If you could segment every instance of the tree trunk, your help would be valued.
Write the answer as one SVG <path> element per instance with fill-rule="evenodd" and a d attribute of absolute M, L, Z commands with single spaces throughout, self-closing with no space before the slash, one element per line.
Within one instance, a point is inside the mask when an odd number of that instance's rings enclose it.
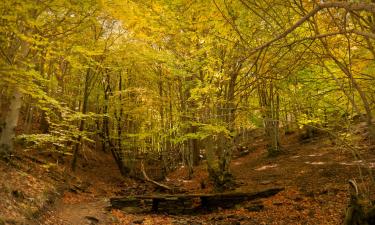
<path fill-rule="evenodd" d="M 74 172 L 76 169 L 76 167 L 78 155 L 80 150 L 82 146 L 82 137 L 81 132 L 83 132 L 85 127 L 85 120 L 83 119 L 80 120 L 79 131 L 80 133 L 78 137 L 77 142 L 75 145 L 74 149 L 72 162 L 71 164 L 71 168 Z M 88 103 L 89 93 L 89 81 L 91 73 L 91 69 L 89 68 L 86 73 L 85 77 L 84 88 L 83 98 L 82 111 L 81 109 L 82 114 L 86 114 L 87 112 Z"/>
<path fill-rule="evenodd" d="M 22 95 L 21 90 L 19 86 L 14 86 L 13 95 L 10 102 L 9 110 L 5 118 L 4 124 L 4 128 L 2 130 L 0 138 L 0 157 L 8 157 L 13 151 L 13 142 L 16 135 L 15 133 L 15 129 L 18 123 L 19 116 L 22 103 Z M 22 62 L 27 56 L 29 52 L 29 43 L 25 42 L 26 41 L 21 41 L 20 45 L 15 49 L 19 49 L 20 53 L 20 57 L 14 59 L 16 63 Z M 17 65 L 21 68 L 25 68 L 25 65 Z M 28 31 L 26 29 L 26 34 Z"/>
<path fill-rule="evenodd" d="M 258 87 L 258 92 L 260 104 L 262 108 L 262 112 L 264 120 L 264 125 L 266 136 L 268 140 L 268 144 L 267 149 L 270 156 L 278 154 L 281 149 L 280 139 L 279 134 L 279 99 L 278 94 L 274 89 L 272 82 L 272 80 L 268 86 L 267 81 L 261 81 Z M 276 100 L 275 98 L 276 95 Z"/>
<path fill-rule="evenodd" d="M 10 105 L 8 114 L 7 115 L 5 119 L 5 125 L 2 131 L 0 139 L 0 156 L 4 157 L 8 157 L 13 151 L 13 141 L 15 137 L 15 129 L 17 125 L 21 106 L 22 102 L 22 95 L 20 91 L 16 88 L 13 94 Z"/>
<path fill-rule="evenodd" d="M 34 106 L 33 108 L 32 104 L 29 104 L 27 108 L 25 123 L 26 123 L 25 129 L 25 133 L 30 133 L 31 128 L 32 124 L 34 111 Z"/>
<path fill-rule="evenodd" d="M 182 113 L 181 120 L 188 123 L 193 121 L 189 121 L 189 116 L 194 113 L 195 108 L 196 108 L 195 104 L 191 102 L 187 102 L 187 101 L 191 95 L 190 90 L 190 88 L 183 89 L 182 81 L 180 79 L 179 81 L 179 89 L 180 105 Z M 188 178 L 191 179 L 194 171 L 193 169 L 195 154 L 196 154 L 196 150 L 194 149 L 196 146 L 193 139 L 189 139 L 182 143 L 185 149 L 184 152 L 185 165 L 188 167 L 189 174 L 188 172 Z M 190 133 L 194 132 L 194 128 L 190 123 L 188 127 L 184 129 L 184 133 Z M 185 82 L 192 82 L 192 78 L 190 77 L 185 79 Z"/>
<path fill-rule="evenodd" d="M 348 78 L 356 91 L 357 91 L 360 98 L 363 104 L 366 114 L 366 120 L 368 128 L 369 136 L 371 142 L 375 144 L 375 125 L 373 124 L 372 117 L 372 111 L 370 103 L 366 94 L 360 86 L 357 81 L 354 77 L 350 68 L 347 64 L 340 61 L 337 58 L 332 52 L 326 40 L 322 38 L 319 38 L 319 39 L 326 51 L 328 56 L 330 57 L 339 68 Z M 315 31 L 317 35 L 321 35 L 320 34 L 319 28 L 316 21 L 313 21 L 313 25 L 315 26 Z M 355 101 L 353 100 L 350 102 L 352 103 Z M 352 106 L 355 107 L 355 105 Z"/>
<path fill-rule="evenodd" d="M 213 181 L 215 189 L 218 191 L 224 191 L 230 189 L 234 186 L 234 179 L 230 171 L 231 152 L 232 152 L 231 145 L 232 147 L 231 140 L 223 134 L 219 134 L 215 139 L 211 136 L 202 141 L 205 145 L 207 160 L 207 167 L 210 179 Z"/>

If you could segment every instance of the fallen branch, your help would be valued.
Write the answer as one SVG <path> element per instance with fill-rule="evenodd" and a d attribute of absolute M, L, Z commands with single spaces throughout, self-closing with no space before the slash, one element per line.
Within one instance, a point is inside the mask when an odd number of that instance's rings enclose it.
<path fill-rule="evenodd" d="M 170 191 L 173 190 L 172 188 L 168 186 L 155 181 L 149 178 L 148 175 L 147 175 L 145 170 L 143 161 L 141 161 L 141 170 L 145 180 L 159 187 Z"/>

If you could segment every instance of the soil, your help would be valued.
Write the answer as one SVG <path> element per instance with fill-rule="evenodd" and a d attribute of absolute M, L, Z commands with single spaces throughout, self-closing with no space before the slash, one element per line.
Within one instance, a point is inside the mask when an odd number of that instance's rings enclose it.
<path fill-rule="evenodd" d="M 75 224 L 79 225 L 90 224 L 110 224 L 110 218 L 105 208 L 109 206 L 107 198 L 97 198 L 95 199 L 90 199 L 74 203 L 67 203 L 63 201 L 57 202 L 54 208 L 46 213 L 45 218 L 41 223 L 55 225 L 53 224 L 70 225 Z"/>
<path fill-rule="evenodd" d="M 156 191 L 155 187 L 150 184 L 128 178 L 122 178 L 109 154 L 91 151 L 85 153 L 85 159 L 76 172 L 72 173 L 72 177 L 64 177 L 68 169 L 56 170 L 23 173 L 28 177 L 35 174 L 23 184 L 14 173 L 20 173 L 21 169 L 6 169 L 12 167 L 0 165 L 2 179 L 10 179 L 9 183 L 1 185 L 8 187 L 8 192 L 0 192 L 1 204 L 10 209 L 0 214 L 6 224 L 17 223 L 9 219 L 26 214 L 20 209 L 20 205 L 13 202 L 28 202 L 29 200 L 17 200 L 13 191 L 20 190 L 25 199 L 33 195 L 24 190 L 34 190 L 45 189 L 58 191 L 56 187 L 65 183 L 70 184 L 63 188 L 64 191 L 54 195 L 56 200 L 52 205 L 45 207 L 38 219 L 25 218 L 26 224 L 57 224 L 66 225 L 101 224 L 252 224 L 341 224 L 348 201 L 348 179 L 356 178 L 363 193 L 371 193 L 370 198 L 375 199 L 372 173 L 375 169 L 375 154 L 369 150 L 365 140 L 361 137 L 355 140 L 356 145 L 352 146 L 361 157 L 356 159 L 347 147 L 333 142 L 328 137 L 321 137 L 301 143 L 296 134 L 283 137 L 283 154 L 271 158 L 267 156 L 265 141 L 260 137 L 248 144 L 251 150 L 249 154 L 232 160 L 231 169 L 237 183 L 236 191 L 247 191 L 251 192 L 273 187 L 282 187 L 286 189 L 275 196 L 264 199 L 260 199 L 239 204 L 233 209 L 218 209 L 212 212 L 204 212 L 191 215 L 167 215 L 162 212 L 158 214 L 116 210 L 109 209 L 109 198 L 115 196 L 151 193 Z M 203 161 L 201 165 L 194 169 L 194 178 L 187 181 L 187 169 L 182 167 L 170 174 L 164 183 L 176 187 L 188 193 L 205 193 L 213 191 Z M 35 165 L 28 170 L 36 171 L 39 167 Z M 202 190 L 202 182 L 207 183 Z M 17 224 L 22 224 L 21 220 Z"/>

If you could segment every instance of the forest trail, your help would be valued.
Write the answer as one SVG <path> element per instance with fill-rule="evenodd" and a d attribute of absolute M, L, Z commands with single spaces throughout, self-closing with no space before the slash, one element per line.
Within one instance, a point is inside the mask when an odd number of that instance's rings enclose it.
<path fill-rule="evenodd" d="M 237 184 L 236 191 L 250 192 L 262 190 L 276 186 L 286 188 L 273 197 L 240 203 L 233 209 L 220 209 L 212 211 L 185 215 L 169 215 L 162 212 L 156 214 L 149 212 L 138 213 L 129 211 L 109 210 L 109 198 L 116 196 L 125 196 L 137 194 L 149 194 L 155 192 L 155 187 L 149 184 L 121 176 L 111 156 L 100 152 L 89 151 L 85 153 L 85 160 L 75 173 L 70 174 L 69 184 L 62 195 L 57 197 L 53 204 L 45 210 L 36 222 L 27 224 L 66 225 L 107 224 L 156 224 L 180 225 L 185 224 L 207 225 L 216 224 L 220 225 L 233 224 L 249 225 L 268 224 L 321 224 L 328 225 L 341 223 L 348 200 L 347 180 L 359 177 L 359 168 L 362 168 L 364 178 L 368 180 L 368 168 L 374 172 L 375 164 L 375 156 L 369 151 L 361 152 L 362 160 L 355 160 L 350 152 L 340 150 L 339 146 L 332 144 L 328 138 L 322 137 L 304 143 L 299 141 L 294 134 L 284 138 L 283 153 L 275 157 L 268 157 L 263 137 L 258 138 L 247 145 L 253 149 L 246 155 L 234 158 L 231 165 L 231 170 L 235 177 Z M 187 193 L 208 193 L 214 191 L 203 162 L 199 166 L 194 168 L 194 175 L 192 180 L 187 179 L 187 167 L 181 167 L 171 173 L 163 183 L 177 187 Z M 204 188 L 200 187 L 202 179 L 208 185 Z M 58 178 L 58 186 L 67 180 Z M 56 177 L 55 173 L 51 170 L 47 175 Z M 19 190 L 23 190 L 20 185 L 11 184 Z M 4 180 L 8 179 L 15 174 L 10 174 Z M 375 193 L 374 189 L 368 191 Z"/>
<path fill-rule="evenodd" d="M 0 7 L 0 181 L 0 225 L 95 224 L 246 225 L 332 225 L 375 224 L 375 1 L 304 0 L 294 1 L 277 0 L 203 1 L 179 0 L 75 0 L 6 0 Z M 250 197 L 248 193 L 257 193 L 268 189 L 281 191 L 274 195 Z M 107 206 L 124 196 L 132 197 L 116 208 Z M 237 192 L 219 195 L 218 192 Z"/>
<path fill-rule="evenodd" d="M 91 152 L 85 153 L 86 161 L 82 167 L 79 167 L 75 174 L 75 182 L 72 182 L 69 188 L 63 193 L 62 197 L 55 202 L 52 207 L 46 211 L 37 223 L 38 224 L 55 225 L 63 225 L 112 224 L 115 218 L 113 217 L 108 209 L 109 205 L 109 197 L 114 195 L 123 188 L 123 184 L 124 180 L 121 176 L 112 157 L 103 153 Z"/>
<path fill-rule="evenodd" d="M 108 199 L 104 198 L 98 198 L 96 199 L 91 199 L 76 203 L 68 203 L 61 200 L 57 202 L 53 209 L 47 212 L 44 219 L 43 224 L 48 224 L 52 225 L 56 224 L 65 225 L 69 225 L 76 224 L 74 225 L 101 224 L 110 224 L 111 222 L 109 212 L 104 209 L 109 206 Z"/>

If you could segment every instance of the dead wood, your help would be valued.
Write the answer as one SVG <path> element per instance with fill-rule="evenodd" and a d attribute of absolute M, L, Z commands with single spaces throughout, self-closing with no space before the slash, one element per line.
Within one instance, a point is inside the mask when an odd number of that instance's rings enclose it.
<path fill-rule="evenodd" d="M 146 181 L 151 183 L 161 188 L 166 190 L 170 191 L 174 190 L 172 188 L 168 186 L 155 181 L 149 178 L 145 170 L 143 161 L 141 161 L 141 169 L 143 176 Z"/>
<path fill-rule="evenodd" d="M 175 213 L 189 212 L 195 209 L 204 209 L 211 210 L 219 207 L 224 208 L 231 208 L 240 203 L 245 201 L 269 197 L 275 195 L 285 189 L 277 187 L 255 192 L 234 192 L 212 193 L 184 194 L 166 194 L 138 195 L 132 196 L 111 198 L 110 200 L 112 208 L 116 208 L 119 209 L 129 207 L 139 207 L 146 206 L 146 210 L 159 211 L 157 210 Z M 193 206 L 193 202 L 199 202 L 199 204 Z"/>

